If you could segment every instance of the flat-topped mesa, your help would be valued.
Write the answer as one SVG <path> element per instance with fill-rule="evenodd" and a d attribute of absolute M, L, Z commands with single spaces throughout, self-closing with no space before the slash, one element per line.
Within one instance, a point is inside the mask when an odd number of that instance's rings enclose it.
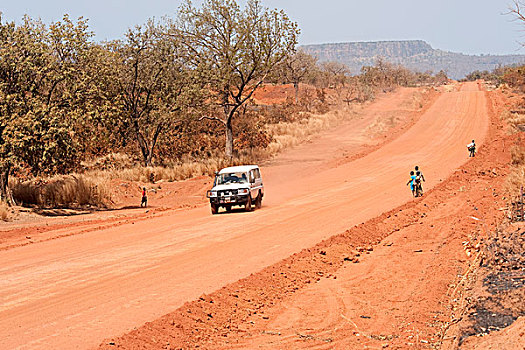
<path fill-rule="evenodd" d="M 381 56 L 386 58 L 391 57 L 407 57 L 430 52 L 434 50 L 428 43 L 422 40 L 405 40 L 403 41 L 385 41 L 363 42 L 331 43 L 315 45 L 309 45 L 301 46 L 302 49 L 311 54 L 315 54 L 321 61 L 330 60 L 329 57 L 335 58 L 341 55 L 352 57 L 374 57 Z"/>
<path fill-rule="evenodd" d="M 435 73 L 444 70 L 450 78 L 459 79 L 476 70 L 482 71 L 486 70 L 490 71 L 499 66 L 525 64 L 525 55 L 469 55 L 436 49 L 423 40 L 404 40 L 399 41 L 352 42 L 340 43 L 332 43 L 300 46 L 301 50 L 316 57 L 320 62 L 333 61 L 346 64 L 353 74 L 357 74 L 363 66 L 374 65 L 379 57 L 390 63 L 402 65 L 414 71 Z"/>

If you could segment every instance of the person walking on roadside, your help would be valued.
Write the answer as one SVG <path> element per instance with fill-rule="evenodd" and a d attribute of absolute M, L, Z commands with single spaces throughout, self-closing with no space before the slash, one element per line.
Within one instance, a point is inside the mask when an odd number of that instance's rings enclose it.
<path fill-rule="evenodd" d="M 423 194 L 422 183 L 426 181 L 424 176 L 422 172 L 419 168 L 419 166 L 415 166 L 415 169 L 416 177 L 420 176 L 419 177 L 419 188 L 421 196 Z"/>
<path fill-rule="evenodd" d="M 417 172 L 419 172 L 421 177 L 422 181 L 425 181 L 425 178 L 422 172 L 419 168 L 419 166 L 415 166 L 415 170 L 413 171 L 415 171 L 417 176 Z"/>
<path fill-rule="evenodd" d="M 416 176 L 414 175 L 414 171 L 411 171 L 410 174 L 411 175 L 410 179 L 407 183 L 407 186 L 410 185 L 411 190 L 414 197 L 415 197 L 415 183 Z"/>
<path fill-rule="evenodd" d="M 471 143 L 467 145 L 467 147 L 469 151 L 469 157 L 475 157 L 476 148 L 475 141 L 473 139 Z"/>
<path fill-rule="evenodd" d="M 422 182 L 422 177 L 420 171 L 417 171 L 415 174 L 414 186 L 415 190 L 415 197 L 419 197 L 423 195 Z"/>
<path fill-rule="evenodd" d="M 147 207 L 147 194 L 146 189 L 147 188 L 143 187 L 142 192 L 142 197 L 140 207 Z"/>

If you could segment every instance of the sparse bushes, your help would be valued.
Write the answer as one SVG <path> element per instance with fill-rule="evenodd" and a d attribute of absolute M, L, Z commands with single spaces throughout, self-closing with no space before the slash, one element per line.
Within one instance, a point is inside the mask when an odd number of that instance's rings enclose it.
<path fill-rule="evenodd" d="M 87 174 L 92 178 L 102 177 L 132 181 L 142 182 L 173 181 L 179 181 L 202 176 L 211 176 L 217 171 L 225 167 L 230 166 L 253 163 L 261 157 L 261 153 L 253 149 L 244 151 L 232 160 L 218 157 L 212 157 L 199 161 L 186 159 L 177 164 L 164 166 L 148 167 L 137 166 L 131 168 L 100 171 L 91 171 Z"/>
<path fill-rule="evenodd" d="M 521 206 L 521 190 L 525 185 L 525 147 L 521 145 L 518 145 L 511 148 L 511 167 L 508 175 L 506 179 L 504 187 L 504 191 L 508 201 L 509 205 L 513 208 L 513 212 Z"/>
<path fill-rule="evenodd" d="M 45 208 L 84 208 L 88 207 L 103 208 L 108 207 L 111 203 L 110 181 L 109 177 L 98 174 L 96 177 L 83 175 L 65 175 L 57 176 L 47 179 L 38 179 L 21 182 L 17 182 L 11 185 L 13 196 L 17 203 L 23 205 L 33 205 Z"/>
<path fill-rule="evenodd" d="M 520 66 L 518 67 L 509 67 L 505 69 L 504 73 L 501 77 L 501 81 L 507 84 L 511 87 L 523 93 L 525 92 L 525 66 Z"/>
<path fill-rule="evenodd" d="M 0 203 L 0 220 L 5 221 L 7 221 L 9 217 L 9 208 L 5 203 L 1 202 Z"/>
<path fill-rule="evenodd" d="M 485 81 L 495 83 L 497 86 L 500 82 L 502 78 L 493 71 L 492 72 L 488 71 L 487 70 L 483 71 L 476 70 L 466 75 L 465 79 L 466 81 L 485 80 Z"/>

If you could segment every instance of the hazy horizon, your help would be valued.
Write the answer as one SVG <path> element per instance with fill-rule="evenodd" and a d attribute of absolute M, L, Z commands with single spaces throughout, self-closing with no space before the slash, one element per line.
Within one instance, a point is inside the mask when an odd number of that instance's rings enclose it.
<path fill-rule="evenodd" d="M 475 55 L 490 54 L 502 55 L 513 54 L 525 54 L 525 49 L 518 43 L 525 41 L 522 23 L 515 21 L 513 17 L 505 14 L 513 4 L 512 0 L 497 2 L 489 0 L 463 0 L 459 2 L 452 0 L 424 4 L 414 0 L 401 0 L 394 3 L 388 0 L 377 0 L 373 2 L 357 3 L 340 0 L 332 0 L 329 6 L 324 2 L 297 0 L 261 0 L 266 7 L 283 9 L 293 21 L 298 22 L 301 32 L 299 44 L 304 45 L 354 42 L 366 42 L 412 40 L 423 40 L 436 49 Z M 73 2 L 65 0 L 52 0 L 45 2 L 30 0 L 4 4 L 0 5 L 3 21 L 20 21 L 25 13 L 34 18 L 39 18 L 46 24 L 59 20 L 67 13 L 73 20 L 81 16 L 88 19 L 89 27 L 95 34 L 95 40 L 100 41 L 122 38 L 128 28 L 142 24 L 150 17 L 174 16 L 182 0 L 153 0 L 147 3 L 137 1 L 113 0 L 94 0 L 88 3 Z M 193 1 L 197 5 L 203 1 Z"/>

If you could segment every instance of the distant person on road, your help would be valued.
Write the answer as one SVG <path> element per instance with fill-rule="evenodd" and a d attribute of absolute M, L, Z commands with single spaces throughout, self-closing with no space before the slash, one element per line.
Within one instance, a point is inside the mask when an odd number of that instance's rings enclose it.
<path fill-rule="evenodd" d="M 142 197 L 140 206 L 143 207 L 147 207 L 147 194 L 146 189 L 147 188 L 143 187 L 142 192 Z"/>
<path fill-rule="evenodd" d="M 476 148 L 475 141 L 476 140 L 472 140 L 472 141 L 467 147 L 469 151 L 469 157 L 475 157 Z"/>
<path fill-rule="evenodd" d="M 415 188 L 414 184 L 416 177 L 414 174 L 414 171 L 411 171 L 410 174 L 411 175 L 410 179 L 407 183 L 407 187 L 409 184 L 413 195 L 414 197 L 415 195 Z"/>

